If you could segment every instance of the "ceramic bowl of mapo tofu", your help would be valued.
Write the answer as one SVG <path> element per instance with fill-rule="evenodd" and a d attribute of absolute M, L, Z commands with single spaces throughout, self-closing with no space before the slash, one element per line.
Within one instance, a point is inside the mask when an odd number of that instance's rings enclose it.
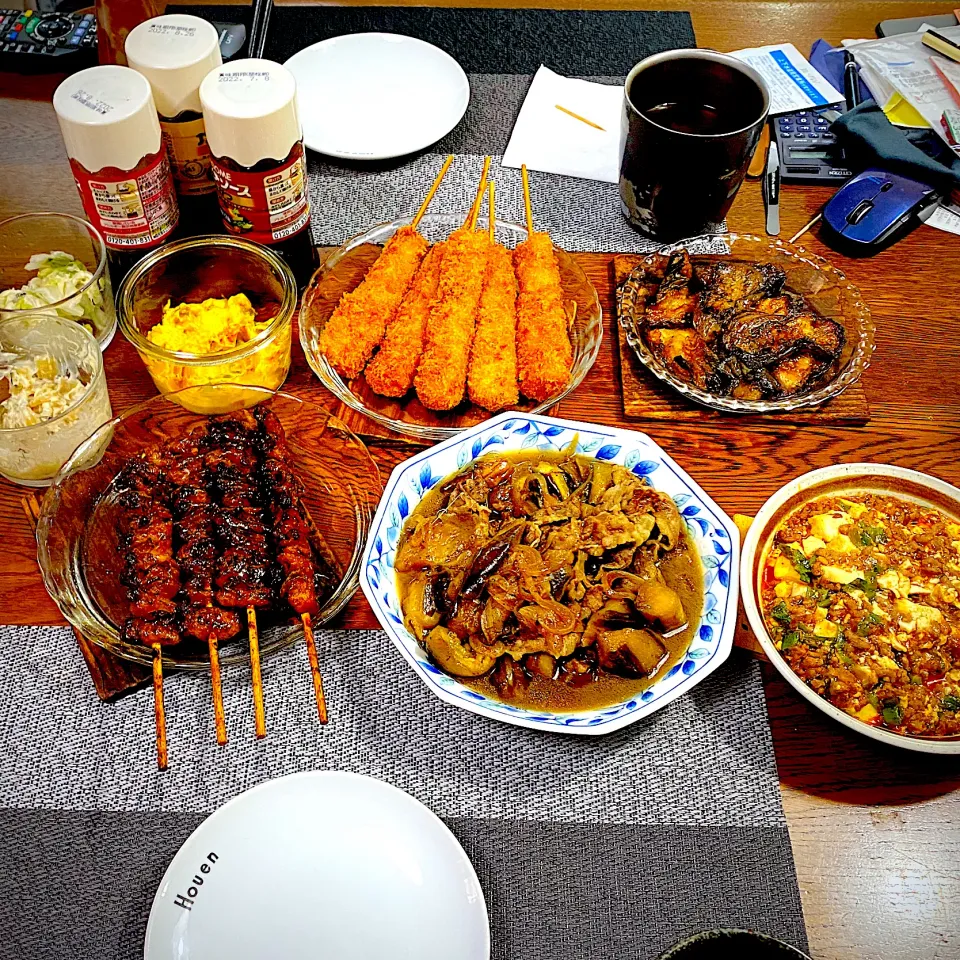
<path fill-rule="evenodd" d="M 815 706 L 853 730 L 889 744 L 923 752 L 960 753 L 960 489 L 934 477 L 911 470 L 881 464 L 861 463 L 822 468 L 791 481 L 765 503 L 745 539 L 741 562 L 743 601 L 749 623 L 772 663 L 790 685 Z"/>

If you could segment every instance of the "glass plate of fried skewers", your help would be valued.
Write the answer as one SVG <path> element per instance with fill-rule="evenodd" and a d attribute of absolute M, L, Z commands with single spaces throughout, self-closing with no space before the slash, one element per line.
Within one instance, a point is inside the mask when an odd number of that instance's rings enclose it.
<path fill-rule="evenodd" d="M 253 682 L 256 735 L 264 736 L 266 725 L 259 661 L 304 638 L 307 644 L 320 721 L 326 723 L 320 661 L 312 631 L 338 613 L 357 590 L 361 552 L 380 485 L 378 469 L 362 442 L 325 409 L 285 393 L 225 384 L 212 387 L 233 397 L 234 410 L 211 417 L 190 412 L 187 391 L 153 398 L 105 424 L 74 452 L 45 497 L 38 526 L 38 552 L 45 585 L 67 620 L 91 641 L 124 658 L 153 665 L 157 705 L 158 757 L 166 765 L 161 676 L 166 669 L 211 672 L 217 742 L 226 743 L 220 668 L 249 666 Z"/>
<path fill-rule="evenodd" d="M 376 225 L 327 256 L 304 295 L 300 316 L 300 339 L 309 364 L 324 385 L 350 407 L 391 430 L 423 440 L 443 440 L 506 409 L 540 412 L 548 410 L 580 384 L 597 357 L 602 336 L 602 313 L 597 292 L 572 256 L 553 246 L 548 233 L 535 231 L 525 168 L 523 174 L 527 227 L 495 219 L 496 185 L 488 179 L 489 157 L 472 204 L 463 217 L 429 214 L 426 210 L 450 162 L 448 158 L 417 214 Z"/>

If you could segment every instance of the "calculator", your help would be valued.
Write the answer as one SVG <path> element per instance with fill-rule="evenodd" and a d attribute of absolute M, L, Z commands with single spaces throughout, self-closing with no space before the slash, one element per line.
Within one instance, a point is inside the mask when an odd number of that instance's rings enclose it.
<path fill-rule="evenodd" d="M 96 20 L 93 14 L 38 13 L 32 10 L 0 9 L 0 70 L 24 73 L 55 72 L 70 72 L 96 64 Z"/>
<path fill-rule="evenodd" d="M 771 123 L 779 155 L 781 181 L 787 183 L 828 184 L 839 185 L 849 179 L 854 173 L 848 167 L 843 151 L 830 131 L 830 120 L 820 111 L 807 110 L 775 117 Z"/>

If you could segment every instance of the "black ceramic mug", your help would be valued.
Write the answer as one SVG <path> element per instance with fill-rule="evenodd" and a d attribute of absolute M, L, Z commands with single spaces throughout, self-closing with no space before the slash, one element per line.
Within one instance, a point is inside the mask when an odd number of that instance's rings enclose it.
<path fill-rule="evenodd" d="M 722 220 L 731 206 L 758 143 L 769 109 L 769 91 L 759 72 L 730 56 L 708 50 L 684 49 L 655 54 L 636 65 L 626 79 L 621 135 L 620 197 L 623 214 L 634 227 L 656 239 L 669 242 L 702 233 L 708 225 Z"/>

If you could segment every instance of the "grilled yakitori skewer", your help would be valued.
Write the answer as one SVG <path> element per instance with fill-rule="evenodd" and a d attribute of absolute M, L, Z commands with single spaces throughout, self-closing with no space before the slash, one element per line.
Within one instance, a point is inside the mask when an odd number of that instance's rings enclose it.
<path fill-rule="evenodd" d="M 452 161 L 452 155 L 447 158 L 412 223 L 399 229 L 388 241 L 361 283 L 351 292 L 344 294 L 319 336 L 319 349 L 338 373 L 347 379 L 359 375 L 383 339 L 387 327 L 393 322 L 402 301 L 430 245 L 416 229 Z"/>
<path fill-rule="evenodd" d="M 253 412 L 261 429 L 260 446 L 264 484 L 269 500 L 278 559 L 285 576 L 279 592 L 294 611 L 300 615 L 304 631 L 320 722 L 326 725 L 328 717 L 317 651 L 310 618 L 319 611 L 315 587 L 316 568 L 313 555 L 310 530 L 302 509 L 302 484 L 289 467 L 285 434 L 277 416 L 261 405 Z"/>
<path fill-rule="evenodd" d="M 209 442 L 206 426 L 199 426 L 185 436 L 166 445 L 160 453 L 170 491 L 170 503 L 178 542 L 177 559 L 181 567 L 182 583 L 180 610 L 184 632 L 207 644 L 210 657 L 215 720 L 218 744 L 226 744 L 226 731 L 219 666 L 219 643 L 238 634 L 243 626 L 236 611 L 225 609 L 214 601 L 214 572 L 218 553 L 215 535 L 219 510 L 208 490 L 205 460 Z"/>
<path fill-rule="evenodd" d="M 471 401 L 481 407 L 492 412 L 517 404 L 518 398 L 516 340 L 516 307 L 517 285 L 510 251 L 495 242 L 495 183 L 491 180 L 488 185 L 489 239 L 487 273 L 479 303 L 475 332 L 471 352 L 468 379 L 468 390 Z"/>
<path fill-rule="evenodd" d="M 549 233 L 534 231 L 527 170 L 525 165 L 521 167 L 528 238 L 514 251 L 514 263 L 519 290 L 516 308 L 517 316 L 517 359 L 520 391 L 529 398 L 542 403 L 560 393 L 569 381 L 573 359 L 567 312 L 564 307 L 559 268 Z"/>
<path fill-rule="evenodd" d="M 256 619 L 256 609 L 270 606 L 275 598 L 274 582 L 277 578 L 275 565 L 272 561 L 271 534 L 257 479 L 258 464 L 254 444 L 255 419 L 247 410 L 211 420 L 207 428 L 210 445 L 205 457 L 211 487 L 219 504 L 216 532 L 220 552 L 215 569 L 216 600 L 223 607 L 245 609 L 247 613 L 254 695 L 256 733 L 259 738 L 265 735 L 265 721 Z"/>
<path fill-rule="evenodd" d="M 154 696 L 158 769 L 166 769 L 168 761 L 163 695 L 162 646 L 179 644 L 181 638 L 176 621 L 176 597 L 180 588 L 180 571 L 173 554 L 173 522 L 171 513 L 158 498 L 161 476 L 155 466 L 142 459 L 131 461 L 117 481 L 117 502 L 120 509 L 119 526 L 119 546 L 124 558 L 124 568 L 119 579 L 129 589 L 130 613 L 121 630 L 121 639 L 149 647 L 153 653 Z"/>
<path fill-rule="evenodd" d="M 486 272 L 488 240 L 486 232 L 474 232 L 486 184 L 490 158 L 486 157 L 477 195 L 462 227 L 452 233 L 445 243 L 436 297 L 427 320 L 423 354 L 414 382 L 419 399 L 427 409 L 443 411 L 456 407 L 464 398 L 471 346 L 474 334 L 477 311 Z"/>

